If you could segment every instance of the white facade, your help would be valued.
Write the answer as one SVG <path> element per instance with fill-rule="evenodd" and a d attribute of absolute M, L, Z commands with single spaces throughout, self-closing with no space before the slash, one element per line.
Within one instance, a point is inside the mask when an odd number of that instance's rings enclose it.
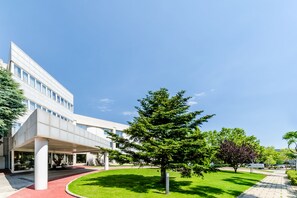
<path fill-rule="evenodd" d="M 128 127 L 127 125 L 85 116 L 74 114 L 74 98 L 72 93 L 68 90 L 49 74 L 38 64 L 17 46 L 11 42 L 10 59 L 7 65 L 0 61 L 0 67 L 7 69 L 13 74 L 14 80 L 20 84 L 26 98 L 24 102 L 27 107 L 27 113 L 19 119 L 12 129 L 11 136 L 5 142 L 9 149 L 5 152 L 5 144 L 0 145 L 0 169 L 4 167 L 4 161 L 6 161 L 6 168 L 10 168 L 12 172 L 16 171 L 27 165 L 35 168 L 35 173 L 36 189 L 47 189 L 47 175 L 42 174 L 49 167 L 53 167 L 54 162 L 64 163 L 73 162 L 75 165 L 77 160 L 82 163 L 93 164 L 104 159 L 105 169 L 108 169 L 108 153 L 105 153 L 104 157 L 98 155 L 99 150 L 97 146 L 108 148 L 116 149 L 116 145 L 107 138 L 106 131 L 116 133 L 121 136 L 124 135 L 122 131 Z M 35 156 L 34 167 L 30 160 L 24 161 L 24 155 L 25 151 L 29 155 Z M 80 156 L 85 157 L 83 161 L 79 161 Z M 40 180 L 40 176 L 46 178 Z M 38 155 L 41 151 L 42 155 Z"/>

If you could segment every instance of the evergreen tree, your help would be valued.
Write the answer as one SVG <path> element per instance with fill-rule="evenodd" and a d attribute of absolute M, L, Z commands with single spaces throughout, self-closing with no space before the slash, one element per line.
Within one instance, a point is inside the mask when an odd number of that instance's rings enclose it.
<path fill-rule="evenodd" d="M 26 110 L 26 108 L 24 104 L 23 103 L 24 98 L 22 90 L 19 89 L 19 84 L 17 83 L 13 80 L 10 72 L 4 69 L 0 68 L 0 138 L 6 135 L 9 130 L 12 126 L 13 122 L 17 120 L 19 116 L 23 115 Z"/>
<path fill-rule="evenodd" d="M 167 89 L 163 88 L 155 92 L 150 91 L 146 97 L 139 100 L 140 106 L 136 108 L 138 112 L 138 116 L 134 117 L 133 121 L 129 122 L 130 127 L 123 132 L 127 135 L 122 137 L 112 133 L 109 133 L 110 138 L 118 145 L 119 150 L 109 150 L 111 159 L 115 159 L 118 163 L 134 163 L 140 165 L 152 165 L 160 167 L 161 177 L 161 182 L 165 182 L 166 170 L 171 169 L 181 172 L 183 177 L 189 177 L 193 174 L 200 176 L 205 172 L 209 171 L 210 167 L 210 161 L 211 149 L 207 145 L 204 136 L 200 131 L 198 127 L 209 120 L 213 115 L 207 115 L 197 118 L 204 111 L 197 111 L 189 112 L 190 107 L 188 104 L 190 97 L 184 97 L 185 91 L 181 91 L 171 97 Z"/>

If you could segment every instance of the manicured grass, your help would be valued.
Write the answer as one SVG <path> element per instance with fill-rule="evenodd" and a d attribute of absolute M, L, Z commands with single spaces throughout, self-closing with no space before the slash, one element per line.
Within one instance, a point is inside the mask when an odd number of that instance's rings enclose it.
<path fill-rule="evenodd" d="M 165 188 L 159 182 L 160 178 L 158 169 L 122 169 L 120 170 L 113 170 L 86 175 L 72 182 L 69 186 L 69 190 L 74 193 L 85 197 L 132 198 L 138 198 L 171 197 L 169 198 L 178 197 L 201 197 L 206 198 L 221 197 L 219 198 L 235 197 L 239 195 L 244 191 L 265 177 L 264 175 L 251 173 L 237 173 L 226 171 L 221 171 L 213 173 L 205 174 L 204 179 L 200 177 L 185 178 L 181 178 L 179 173 L 174 172 L 170 172 L 170 194 L 165 196 Z"/>

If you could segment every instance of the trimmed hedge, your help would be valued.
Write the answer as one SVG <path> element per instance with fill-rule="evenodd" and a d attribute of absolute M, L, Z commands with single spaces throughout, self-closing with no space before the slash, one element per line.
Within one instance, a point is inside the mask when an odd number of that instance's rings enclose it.
<path fill-rule="evenodd" d="M 293 185 L 297 185 L 297 171 L 293 170 L 289 170 L 285 173 L 287 173 L 288 177 L 291 181 L 292 186 Z"/>

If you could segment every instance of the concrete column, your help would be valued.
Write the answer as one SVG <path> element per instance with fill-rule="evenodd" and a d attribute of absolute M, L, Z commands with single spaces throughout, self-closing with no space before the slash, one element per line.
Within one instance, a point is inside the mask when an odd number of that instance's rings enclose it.
<path fill-rule="evenodd" d="M 76 165 L 76 154 L 74 152 L 73 157 L 73 165 Z"/>
<path fill-rule="evenodd" d="M 12 150 L 11 153 L 11 172 L 14 173 L 14 150 Z"/>
<path fill-rule="evenodd" d="M 35 190 L 43 190 L 47 189 L 48 185 L 48 164 L 47 166 L 48 160 L 48 140 L 44 138 L 36 137 L 34 143 L 34 152 L 35 156 L 34 165 L 35 163 L 34 170 L 34 176 Z"/>
<path fill-rule="evenodd" d="M 108 152 L 105 152 L 104 155 L 104 161 L 105 165 L 104 166 L 104 170 L 109 170 L 109 156 Z"/>
<path fill-rule="evenodd" d="M 53 168 L 53 152 L 51 152 L 51 158 L 50 165 L 51 163 L 51 168 Z"/>
<path fill-rule="evenodd" d="M 114 142 L 112 142 L 112 149 L 115 150 L 116 148 L 116 143 Z M 116 134 L 116 128 L 113 128 L 113 132 L 112 130 L 113 134 Z"/>

